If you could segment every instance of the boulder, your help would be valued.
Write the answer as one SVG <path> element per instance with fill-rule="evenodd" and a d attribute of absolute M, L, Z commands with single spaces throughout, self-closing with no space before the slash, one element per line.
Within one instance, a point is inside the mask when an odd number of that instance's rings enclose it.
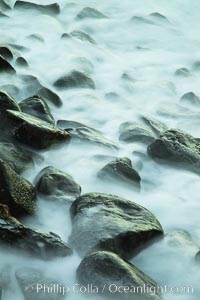
<path fill-rule="evenodd" d="M 28 67 L 28 64 L 26 60 L 24 60 L 26 59 L 22 57 L 18 57 L 16 60 L 16 64 L 21 67 Z"/>
<path fill-rule="evenodd" d="M 195 255 L 195 260 L 199 265 L 200 263 L 200 251 L 196 253 L 198 254 Z"/>
<path fill-rule="evenodd" d="M 99 134 L 103 134 L 102 133 L 101 131 L 87 125 L 76 121 L 68 120 L 58 120 L 57 122 L 57 126 L 62 129 L 77 129 L 81 127 L 86 128 L 95 132 Z"/>
<path fill-rule="evenodd" d="M 149 14 L 149 17 L 153 19 L 153 20 L 165 22 L 169 22 L 166 16 L 163 15 L 157 12 L 156 12 Z"/>
<path fill-rule="evenodd" d="M 78 14 L 76 18 L 77 19 L 81 20 L 84 19 L 88 18 L 97 19 L 104 19 L 108 18 L 108 17 L 99 11 L 93 8 L 87 7 L 86 7 L 82 9 Z"/>
<path fill-rule="evenodd" d="M 62 287 L 64 290 L 64 286 L 60 283 L 59 283 L 57 279 L 48 277 L 44 272 L 35 268 L 29 267 L 24 267 L 19 269 L 18 268 L 16 272 L 15 273 L 16 278 L 22 292 L 25 300 L 35 300 L 37 297 L 37 300 L 57 300 L 66 299 L 64 294 L 63 296 L 62 292 Z M 53 286 L 57 286 L 60 288 L 57 292 L 55 288 L 55 292 L 48 293 L 48 288 L 50 291 Z"/>
<path fill-rule="evenodd" d="M 65 142 L 69 141 L 70 137 L 69 133 L 65 131 L 61 130 L 54 126 L 40 119 L 25 113 L 13 111 L 14 110 L 7 110 L 7 114 L 8 118 L 14 129 L 13 132 L 13 137 L 18 141 L 26 145 L 36 149 L 45 149 L 50 147 L 56 144 Z"/>
<path fill-rule="evenodd" d="M 141 116 L 141 120 L 143 121 L 144 125 L 148 126 L 149 128 L 149 130 L 153 131 L 156 136 L 158 136 L 165 131 L 168 130 L 168 127 L 164 124 L 159 121 L 156 120 L 146 115 L 142 115 L 144 116 Z"/>
<path fill-rule="evenodd" d="M 47 104 L 43 98 L 38 96 L 35 96 L 28 98 L 20 102 L 19 105 L 21 109 L 23 112 L 31 115 L 41 119 L 53 125 L 55 125 L 55 121 Z"/>
<path fill-rule="evenodd" d="M 58 95 L 47 87 L 41 82 L 39 81 L 37 77 L 30 75 L 21 75 L 20 77 L 22 81 L 23 87 L 23 94 L 28 98 L 34 95 L 38 95 L 40 97 L 44 98 L 44 99 L 47 103 L 48 101 L 58 107 L 59 107 L 62 105 L 62 101 Z M 22 101 L 24 99 L 23 97 Z"/>
<path fill-rule="evenodd" d="M 87 127 L 79 127 L 75 129 L 68 129 L 72 138 L 73 139 L 79 142 L 95 144 L 95 145 L 113 149 L 117 150 L 118 148 L 118 146 L 113 142 L 104 136 L 103 133 L 99 132 L 95 129 L 94 129 Z"/>
<path fill-rule="evenodd" d="M 14 69 L 10 63 L 5 59 L 4 58 L 1 54 L 0 56 L 0 73 L 4 72 L 14 74 L 12 73 L 16 73 L 15 69 Z"/>
<path fill-rule="evenodd" d="M 100 294 L 106 297 L 106 299 L 114 298 L 117 299 L 128 299 L 155 300 L 161 299 L 159 294 L 156 292 L 158 284 L 134 265 L 124 260 L 117 255 L 113 253 L 105 251 L 97 251 L 86 256 L 82 261 L 79 266 L 77 270 L 77 279 L 80 285 L 87 287 L 88 285 L 93 286 L 93 289 L 96 289 L 96 293 Z M 144 290 L 145 285 L 148 289 Z"/>
<path fill-rule="evenodd" d="M 40 171 L 35 180 L 36 191 L 43 196 L 54 198 L 63 198 L 69 200 L 75 200 L 81 193 L 81 187 L 74 181 L 73 177 L 68 174 L 57 169 L 51 166 L 49 166 Z"/>
<path fill-rule="evenodd" d="M 6 110 L 11 109 L 9 110 L 17 111 L 21 111 L 20 107 L 14 99 L 4 91 L 2 90 L 0 90 L 0 115 L 5 114 Z"/>
<path fill-rule="evenodd" d="M 198 173 L 200 173 L 200 139 L 192 136 L 187 133 L 177 129 L 171 129 L 161 134 L 159 138 L 154 141 L 153 143 L 148 146 L 148 154 L 153 158 L 159 161 L 167 162 L 178 163 L 180 167 L 183 167 Z"/>
<path fill-rule="evenodd" d="M 17 0 L 14 6 L 15 9 L 25 9 L 30 10 L 28 9 L 35 10 L 36 10 L 42 13 L 43 14 L 59 14 L 60 12 L 60 8 L 58 4 L 56 3 L 51 4 L 47 5 L 42 5 L 26 1 Z"/>
<path fill-rule="evenodd" d="M 16 145 L 12 143 L 0 142 L 0 159 L 5 161 L 5 162 L 9 164 L 9 165 L 15 172 L 20 174 L 21 173 L 29 168 L 33 167 L 35 165 L 31 156 L 26 150 L 21 147 L 17 146 Z"/>
<path fill-rule="evenodd" d="M 76 88 L 86 88 L 95 89 L 95 84 L 93 80 L 87 75 L 84 73 L 79 71 L 73 70 L 68 74 L 59 78 L 59 79 L 54 82 L 54 86 L 61 89 Z"/>
<path fill-rule="evenodd" d="M 9 47 L 5 46 L 0 46 L 0 55 L 6 60 L 12 60 L 13 58 L 13 54 Z"/>
<path fill-rule="evenodd" d="M 176 70 L 175 75 L 179 77 L 189 77 L 191 75 L 189 70 L 186 68 L 180 68 Z"/>
<path fill-rule="evenodd" d="M 31 183 L 19 175 L 11 168 L 9 164 L 2 160 L 0 160 L 0 203 L 8 205 L 13 216 L 17 216 L 27 214 L 34 214 L 36 209 L 36 195 L 35 190 Z"/>
<path fill-rule="evenodd" d="M 200 107 L 200 99 L 196 94 L 192 92 L 187 92 L 189 93 L 185 93 L 180 99 L 180 103 L 187 106 L 192 107 Z"/>
<path fill-rule="evenodd" d="M 88 193 L 78 198 L 73 202 L 71 207 L 72 231 L 69 240 L 70 245 L 77 250 L 80 255 L 84 255 L 96 249 L 112 251 L 124 258 L 131 258 L 143 248 L 154 241 L 155 239 L 163 236 L 163 230 L 160 224 L 153 214 L 143 207 L 133 202 L 117 196 L 113 195 L 98 193 Z"/>
<path fill-rule="evenodd" d="M 136 187 L 140 190 L 140 183 L 141 179 L 139 173 L 132 167 L 132 163 L 130 159 L 126 157 L 122 157 L 112 161 L 102 168 L 98 173 L 98 177 L 106 181 L 109 180 L 114 180 L 118 182 L 118 183 L 122 183 L 130 185 L 132 187 Z"/>
<path fill-rule="evenodd" d="M 84 41 L 88 42 L 92 44 L 96 44 L 95 40 L 92 38 L 86 33 L 82 31 L 76 30 L 72 31 L 70 34 L 71 36 L 76 38 L 82 41 Z"/>
<path fill-rule="evenodd" d="M 7 206 L 0 204 L 0 241 L 1 247 L 20 250 L 22 253 L 37 257 L 37 258 L 45 260 L 51 259 L 57 257 L 62 257 L 73 254 L 72 253 L 71 249 L 61 240 L 59 236 L 53 233 L 44 233 L 30 228 L 25 226 L 14 218 L 10 216 L 9 210 Z"/>
<path fill-rule="evenodd" d="M 120 132 L 119 140 L 126 142 L 141 142 L 150 143 L 155 140 L 156 136 L 154 133 L 145 126 L 141 124 L 134 122 L 125 122 L 121 124 L 119 128 L 119 134 Z"/>

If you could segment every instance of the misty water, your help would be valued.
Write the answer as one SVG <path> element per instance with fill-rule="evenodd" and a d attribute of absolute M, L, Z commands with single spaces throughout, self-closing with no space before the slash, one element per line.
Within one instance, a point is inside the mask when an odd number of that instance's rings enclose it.
<path fill-rule="evenodd" d="M 164 299 L 179 299 L 183 300 L 198 299 L 199 291 L 200 268 L 194 263 L 194 256 L 198 251 L 200 244 L 200 232 L 199 219 L 200 203 L 199 199 L 200 189 L 199 175 L 164 164 L 159 164 L 150 159 L 145 160 L 140 173 L 142 180 L 140 193 L 130 188 L 100 181 L 95 174 L 110 160 L 100 159 L 94 155 L 102 154 L 118 157 L 128 156 L 136 166 L 139 159 L 133 152 L 139 151 L 145 154 L 148 146 L 141 143 L 123 143 L 119 141 L 119 126 L 124 121 L 138 121 L 141 115 L 147 115 L 160 121 L 170 128 L 178 128 L 200 138 L 200 121 L 198 109 L 192 108 L 187 109 L 188 117 L 180 113 L 179 100 L 182 95 L 188 92 L 193 92 L 200 96 L 200 72 L 194 68 L 194 63 L 200 59 L 200 20 L 199 16 L 200 4 L 199 0 L 175 0 L 171 1 L 161 0 L 106 0 L 96 1 L 82 0 L 76 1 L 58 0 L 61 10 L 59 15 L 45 15 L 35 11 L 10 10 L 6 12 L 11 18 L 0 20 L 0 44 L 12 43 L 28 47 L 21 54 L 29 64 L 29 68 L 22 68 L 13 64 L 18 74 L 28 74 L 36 76 L 39 80 L 58 94 L 63 101 L 62 107 L 57 108 L 50 104 L 52 113 L 56 120 L 71 120 L 80 122 L 100 130 L 119 146 L 119 151 L 111 150 L 89 144 L 74 143 L 40 153 L 44 160 L 35 160 L 35 169 L 25 172 L 23 176 L 33 182 L 39 171 L 46 166 L 51 165 L 70 174 L 82 186 L 82 194 L 89 192 L 104 192 L 124 197 L 142 205 L 154 213 L 163 227 L 166 235 L 164 239 L 145 249 L 132 259 L 133 263 L 161 285 L 178 286 L 190 286 L 194 288 L 194 295 L 164 294 Z M 12 285 L 9 290 L 4 291 L 3 300 L 14 299 L 19 300 L 23 297 L 17 285 L 14 274 L 17 267 L 28 266 L 42 268 L 50 276 L 70 287 L 76 283 L 75 273 L 81 259 L 76 253 L 66 258 L 59 258 L 46 262 L 34 258 L 26 257 L 15 251 L 9 253 L 1 251 L 0 260 L 12 267 Z M 67 242 L 71 231 L 71 223 L 69 215 L 69 205 L 59 202 L 53 202 L 39 198 L 36 217 L 24 219 L 24 223 L 34 228 L 48 232 L 54 232 Z M 82 89 L 56 90 L 53 84 L 59 77 L 74 69 L 86 72 L 95 81 L 96 90 Z M 0 85 L 13 84 L 20 88 L 16 100 L 20 101 L 28 96 L 24 90 L 23 82 L 16 76 L 0 76 Z M 107 19 L 91 19 L 77 20 L 76 15 L 86 6 L 92 7 L 107 15 Z M 61 40 L 62 33 L 71 33 L 74 29 L 86 32 L 95 40 L 96 44 L 74 38 Z M 184 67 L 190 71 L 190 77 L 175 77 L 176 70 Z M 84 299 L 88 296 L 78 293 L 67 294 L 68 299 Z M 187 231 L 193 239 L 189 240 L 173 231 Z M 43 38 L 44 42 L 27 38 L 31 34 L 38 34 Z M 133 16 L 141 17 L 153 22 L 134 21 Z M 167 19 L 149 16 L 156 12 L 162 14 Z M 122 76 L 126 72 L 131 80 L 123 80 Z M 49 0 L 42 0 L 42 4 L 53 3 Z"/>

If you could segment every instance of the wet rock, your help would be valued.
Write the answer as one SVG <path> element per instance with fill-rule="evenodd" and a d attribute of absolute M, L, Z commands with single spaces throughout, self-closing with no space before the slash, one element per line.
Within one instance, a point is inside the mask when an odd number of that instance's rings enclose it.
<path fill-rule="evenodd" d="M 95 84 L 93 80 L 87 75 L 85 73 L 74 70 L 72 72 L 67 75 L 61 77 L 57 80 L 54 82 L 54 86 L 61 89 L 74 88 L 88 88 L 95 89 Z"/>
<path fill-rule="evenodd" d="M 182 230 L 178 229 L 180 230 L 175 230 L 166 234 L 165 239 L 166 242 L 171 246 L 177 248 L 182 248 L 181 250 L 185 252 L 186 251 L 190 251 L 191 253 L 195 253 L 198 249 L 198 245 L 194 242 L 189 232 Z"/>
<path fill-rule="evenodd" d="M 89 252 L 93 251 L 96 249 L 106 250 L 114 252 L 125 258 L 130 258 L 157 238 L 162 237 L 163 233 L 161 225 L 152 213 L 143 207 L 133 202 L 117 196 L 113 195 L 97 193 L 90 193 L 79 197 L 73 202 L 71 207 L 72 227 L 72 231 L 69 239 L 70 245 L 78 251 L 81 255 L 85 255 Z"/>
<path fill-rule="evenodd" d="M 71 35 L 67 33 L 63 33 L 61 37 L 61 39 L 70 39 L 71 37 Z"/>
<path fill-rule="evenodd" d="M 141 120 L 143 121 L 145 125 L 149 127 L 149 129 L 153 131 L 156 135 L 159 135 L 165 131 L 169 129 L 168 128 L 165 124 L 161 123 L 161 122 L 149 117 L 150 116 L 143 116 L 145 115 L 141 116 Z"/>
<path fill-rule="evenodd" d="M 24 67 L 28 67 L 28 64 L 26 60 L 22 57 L 18 57 L 16 60 L 16 64 L 19 66 Z"/>
<path fill-rule="evenodd" d="M 44 272 L 35 268 L 28 267 L 24 267 L 17 270 L 15 273 L 16 278 L 23 294 L 25 300 L 35 300 L 37 294 L 37 300 L 54 300 L 67 299 L 64 297 L 66 296 L 61 293 L 61 288 L 65 286 L 63 286 L 54 278 L 50 278 L 46 276 Z M 48 287 L 50 291 L 52 286 L 56 286 L 60 287 L 60 291 L 56 292 L 48 293 Z M 46 286 L 46 291 L 45 289 Z"/>
<path fill-rule="evenodd" d="M 15 100 L 4 91 L 2 90 L 0 90 L 0 116 L 1 114 L 6 112 L 6 110 L 10 109 L 16 111 L 21 111 L 20 107 L 19 106 Z"/>
<path fill-rule="evenodd" d="M 14 129 L 13 132 L 13 137 L 19 142 L 36 149 L 45 149 L 50 147 L 59 143 L 63 143 L 70 140 L 70 136 L 68 132 L 61 130 L 54 126 L 40 119 L 25 113 L 20 112 L 16 112 L 12 110 L 7 110 L 7 114 L 9 121 L 12 125 Z"/>
<path fill-rule="evenodd" d="M 93 8 L 87 7 L 86 7 L 82 9 L 78 14 L 76 18 L 76 19 L 80 19 L 81 20 L 86 18 L 99 19 L 104 19 L 108 17 L 99 11 Z"/>
<path fill-rule="evenodd" d="M 136 187 L 140 189 L 140 183 L 141 179 L 140 176 L 136 170 L 132 167 L 132 163 L 130 159 L 126 157 L 122 157 L 124 158 L 119 158 L 109 163 L 98 172 L 98 177 L 104 180 L 115 180 L 122 183 L 127 184 L 133 187 Z"/>
<path fill-rule="evenodd" d="M 103 295 L 109 298 L 124 299 L 140 299 L 144 300 L 151 299 L 161 299 L 157 294 L 153 295 L 152 291 L 155 290 L 156 292 L 157 283 L 136 267 L 130 263 L 125 261 L 115 254 L 110 252 L 103 251 L 99 251 L 88 255 L 82 261 L 79 266 L 77 270 L 77 278 L 80 285 L 86 286 L 90 284 L 97 288 L 101 294 L 103 290 Z M 141 287 L 149 286 L 149 293 L 142 292 Z M 112 294 L 112 290 L 117 286 L 118 292 Z M 121 287 L 125 288 L 119 291 Z M 136 291 L 140 291 L 137 293 Z"/>
<path fill-rule="evenodd" d="M 156 139 L 156 135 L 145 126 L 135 122 L 125 122 L 120 125 L 119 132 L 120 133 L 119 140 L 126 142 L 138 142 L 136 141 L 142 142 L 149 143 Z"/>
<path fill-rule="evenodd" d="M 79 122 L 70 120 L 58 120 L 57 122 L 57 126 L 62 129 L 77 129 L 81 127 L 82 127 L 92 130 L 97 133 L 101 133 L 102 135 L 102 132 L 89 126 Z"/>
<path fill-rule="evenodd" d="M 10 216 L 8 207 L 5 205 L 0 205 L 0 243 L 2 247 L 13 249 L 17 249 L 25 253 L 38 258 L 45 260 L 51 259 L 57 257 L 63 257 L 72 254 L 71 250 L 60 238 L 60 237 L 53 233 L 45 233 L 38 231 L 32 229 L 23 225 L 18 221 L 14 218 Z"/>
<path fill-rule="evenodd" d="M 72 138 L 73 139 L 76 141 L 81 142 L 94 144 L 98 146 L 101 146 L 117 150 L 118 148 L 118 146 L 113 142 L 104 136 L 103 133 L 100 132 L 95 129 L 87 127 L 77 127 L 79 128 L 67 130 L 69 131 Z"/>
<path fill-rule="evenodd" d="M 153 158 L 157 160 L 165 161 L 175 163 L 180 165 L 178 166 L 184 167 L 193 171 L 200 173 L 200 139 L 192 136 L 180 130 L 176 129 L 171 129 L 161 134 L 159 138 L 155 140 L 152 144 L 148 146 L 148 154 Z"/>
<path fill-rule="evenodd" d="M 3 58 L 4 57 L 0 55 L 0 72 L 5 72 L 14 74 L 12 73 L 16 73 L 16 72 L 15 70 L 9 62 Z"/>
<path fill-rule="evenodd" d="M 0 18 L 9 18 L 9 16 L 4 13 L 0 11 Z M 1 293 L 0 291 L 0 295 L 1 297 Z"/>
<path fill-rule="evenodd" d="M 25 113 L 32 115 L 45 121 L 53 125 L 55 125 L 55 121 L 47 104 L 41 97 L 37 96 L 33 96 L 20 102 L 19 105 L 22 111 Z"/>
<path fill-rule="evenodd" d="M 195 260 L 199 265 L 200 263 L 200 250 L 195 256 Z"/>
<path fill-rule="evenodd" d="M 8 47 L 4 46 L 0 46 L 0 55 L 6 60 L 12 60 L 13 58 L 13 54 L 12 52 Z"/>
<path fill-rule="evenodd" d="M 19 95 L 20 91 L 20 89 L 16 86 L 11 84 L 8 84 L 4 85 L 0 87 L 0 92 L 1 90 L 5 92 L 13 98 L 16 98 L 17 99 Z"/>
<path fill-rule="evenodd" d="M 8 143 L 0 142 L 0 159 L 6 161 L 15 172 L 20 174 L 21 173 L 29 168 L 34 166 L 33 160 L 30 154 L 24 149 L 20 147 L 15 145 L 12 143 Z"/>
<path fill-rule="evenodd" d="M 21 77 L 23 84 L 23 91 L 26 98 L 30 97 L 34 95 L 37 95 L 43 98 L 44 98 L 45 101 L 50 102 L 56 106 L 60 107 L 62 105 L 62 101 L 59 96 L 47 87 L 37 79 L 37 77 L 30 75 L 22 75 Z"/>
<path fill-rule="evenodd" d="M 30 2 L 18 0 L 15 4 L 14 7 L 16 9 L 28 9 L 35 10 L 39 11 L 44 14 L 59 14 L 60 12 L 60 8 L 58 4 L 56 3 L 55 3 L 48 5 L 42 5 Z"/>
<path fill-rule="evenodd" d="M 37 176 L 35 180 L 36 191 L 40 194 L 49 198 L 50 197 L 54 199 L 57 198 L 69 200 L 71 201 L 76 199 L 81 193 L 81 189 L 80 185 L 75 182 L 72 176 L 55 168 L 51 166 L 44 168 Z"/>
<path fill-rule="evenodd" d="M 180 103 L 185 105 L 187 106 L 200 107 L 200 99 L 196 94 L 192 92 L 189 92 L 185 94 L 180 98 Z"/>
<path fill-rule="evenodd" d="M 96 44 L 95 40 L 92 38 L 86 33 L 82 31 L 76 30 L 73 31 L 69 34 L 72 34 L 70 35 L 82 41 L 84 41 L 88 42 L 92 44 Z"/>
<path fill-rule="evenodd" d="M 12 169 L 8 163 L 0 159 L 0 203 L 8 205 L 13 216 L 17 216 L 29 214 L 34 214 L 36 209 L 36 194 L 34 188 L 30 182 L 19 175 Z"/>
<path fill-rule="evenodd" d="M 186 68 L 180 68 L 176 70 L 175 75 L 181 77 L 189 77 L 190 75 L 190 71 Z"/>

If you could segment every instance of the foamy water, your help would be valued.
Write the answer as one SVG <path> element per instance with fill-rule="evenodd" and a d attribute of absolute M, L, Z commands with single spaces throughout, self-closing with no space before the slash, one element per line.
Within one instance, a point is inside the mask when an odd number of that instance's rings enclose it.
<path fill-rule="evenodd" d="M 127 121 L 138 121 L 141 114 L 160 120 L 170 128 L 180 128 L 200 138 L 199 126 L 200 120 L 191 117 L 188 111 L 188 118 L 181 116 L 172 117 L 159 113 L 168 110 L 177 114 L 176 104 L 185 92 L 193 92 L 200 96 L 200 72 L 194 70 L 193 64 L 200 59 L 200 21 L 199 17 L 200 5 L 199 0 L 176 0 L 172 1 L 160 0 L 105 0 L 97 1 L 81 0 L 72 2 L 65 0 L 58 0 L 61 10 L 59 16 L 43 15 L 34 11 L 6 11 L 10 19 L 0 19 L 0 44 L 13 43 L 29 48 L 20 54 L 27 60 L 29 67 L 24 69 L 14 65 L 18 74 L 31 74 L 58 93 L 63 101 L 63 106 L 59 109 L 51 105 L 52 112 L 56 120 L 62 119 L 78 121 L 100 130 L 120 147 L 119 151 L 108 150 L 90 145 L 73 144 L 57 149 L 43 152 L 44 162 L 37 162 L 34 170 L 26 172 L 24 176 L 33 182 L 36 175 L 43 167 L 51 165 L 72 175 L 82 188 L 82 193 L 91 192 L 104 192 L 122 196 L 144 206 L 154 213 L 164 228 L 165 234 L 177 230 L 184 230 L 190 233 L 194 243 L 181 240 L 178 246 L 169 236 L 143 251 L 131 261 L 161 285 L 178 286 L 193 286 L 195 295 L 164 295 L 164 299 L 198 299 L 199 290 L 200 268 L 194 265 L 194 256 L 200 245 L 200 232 L 199 219 L 200 203 L 199 199 L 200 189 L 200 181 L 198 175 L 164 165 L 157 164 L 151 160 L 144 161 L 141 172 L 142 188 L 140 193 L 130 189 L 103 183 L 95 175 L 107 162 L 95 159 L 95 154 L 106 154 L 120 157 L 127 156 L 133 163 L 137 160 L 132 151 L 140 151 L 146 154 L 146 145 L 137 143 L 125 144 L 118 140 L 120 123 Z M 19 253 L 2 253 L 2 260 L 11 263 L 13 275 L 18 266 L 41 266 L 47 273 L 69 285 L 76 283 L 75 272 L 81 258 L 76 255 L 63 259 L 57 259 L 47 263 L 34 259 L 23 258 Z M 67 242 L 71 229 L 71 225 L 68 212 L 69 206 L 38 199 L 38 217 L 24 221 L 35 228 L 54 232 L 60 235 Z M 87 72 L 96 83 L 96 90 L 79 89 L 59 91 L 53 87 L 54 80 L 74 69 Z M 87 6 L 95 8 L 107 15 L 109 19 L 85 19 L 79 22 L 75 18 L 80 10 Z M 96 41 L 96 45 L 76 39 L 60 40 L 62 33 L 69 33 L 74 30 L 81 30 L 87 33 Z M 21 89 L 17 101 L 27 96 L 18 77 L 0 76 L 0 85 L 13 84 Z M 22 299 L 13 276 L 13 287 L 4 294 L 4 299 Z M 183 67 L 188 68 L 191 75 L 185 78 L 174 76 L 175 70 Z M 154 22 L 150 24 L 131 21 L 132 16 L 142 16 Z M 27 39 L 29 34 L 39 34 L 44 38 L 44 43 Z M 159 20 L 148 15 L 156 12 L 164 15 L 168 20 Z M 84 295 L 72 293 L 68 299 L 83 299 Z M 133 81 L 126 81 L 121 78 L 123 73 L 128 73 Z M 116 93 L 117 97 L 107 97 L 108 93 Z M 53 3 L 49 0 L 43 0 L 42 4 Z M 191 113 L 199 111 L 191 108 Z"/>

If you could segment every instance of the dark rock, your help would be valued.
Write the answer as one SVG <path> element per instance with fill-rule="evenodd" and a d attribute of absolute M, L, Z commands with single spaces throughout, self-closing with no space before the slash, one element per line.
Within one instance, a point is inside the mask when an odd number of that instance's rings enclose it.
<path fill-rule="evenodd" d="M 5 72 L 14 74 L 12 73 L 16 73 L 15 69 L 13 68 L 9 62 L 6 62 L 8 61 L 4 59 L 3 56 L 0 55 L 0 72 Z"/>
<path fill-rule="evenodd" d="M 125 122 L 120 125 L 119 132 L 120 133 L 119 140 L 126 142 L 138 142 L 136 141 L 142 142 L 149 143 L 156 139 L 156 135 L 145 126 L 137 123 L 135 122 Z"/>
<path fill-rule="evenodd" d="M 0 142 L 0 159 L 6 161 L 15 172 L 20 174 L 21 173 L 29 168 L 34 166 L 33 160 L 31 156 L 27 151 L 22 148 L 11 143 L 6 143 Z"/>
<path fill-rule="evenodd" d="M 12 249 L 16 248 L 16 249 L 20 250 L 24 253 L 32 255 L 44 260 L 51 259 L 55 257 L 63 257 L 72 254 L 71 250 L 56 234 L 50 233 L 44 233 L 37 230 L 37 231 L 23 225 L 18 221 L 14 218 L 10 216 L 8 207 L 5 205 L 0 205 L 0 239 L 1 247 L 6 246 L 6 250 L 8 246 Z"/>
<path fill-rule="evenodd" d="M 9 18 L 9 16 L 4 13 L 0 11 L 0 18 Z M 0 291 L 0 295 L 1 297 L 1 293 Z"/>
<path fill-rule="evenodd" d="M 76 18 L 77 19 L 81 19 L 81 20 L 86 18 L 99 19 L 103 19 L 108 18 L 108 17 L 99 11 L 93 8 L 87 7 L 86 7 L 82 9 L 78 14 Z"/>
<path fill-rule="evenodd" d="M 56 3 L 55 3 L 48 5 L 42 5 L 30 2 L 18 0 L 15 4 L 14 7 L 16 9 L 28 9 L 35 10 L 39 11 L 44 14 L 59 14 L 60 12 L 60 8 L 58 4 Z"/>
<path fill-rule="evenodd" d="M 157 238 L 162 237 L 163 233 L 161 225 L 152 213 L 143 207 L 133 202 L 117 196 L 113 195 L 97 193 L 90 193 L 79 197 L 73 202 L 71 207 L 72 227 L 72 231 L 69 240 L 70 243 L 82 256 L 96 249 L 106 250 L 114 252 L 125 258 L 130 258 Z"/>
<path fill-rule="evenodd" d="M 70 39 L 71 37 L 71 35 L 67 33 L 63 33 L 61 37 L 61 39 Z"/>
<path fill-rule="evenodd" d="M 45 275 L 43 271 L 34 268 L 28 267 L 18 269 L 15 273 L 15 275 L 22 292 L 24 296 L 25 300 L 35 300 L 37 294 L 37 300 L 54 300 L 67 299 L 64 297 L 66 296 L 61 293 L 61 288 L 65 287 L 54 278 L 50 278 Z M 50 291 L 53 286 L 57 286 L 60 287 L 60 291 L 56 292 L 48 293 L 48 288 Z"/>
<path fill-rule="evenodd" d="M 158 121 L 147 116 L 143 116 L 145 115 L 141 116 L 141 120 L 143 121 L 145 125 L 149 127 L 149 129 L 153 131 L 156 135 L 159 135 L 165 131 L 168 130 L 168 127 L 164 124 Z"/>
<path fill-rule="evenodd" d="M 186 68 L 180 68 L 176 70 L 175 75 L 181 77 L 189 77 L 190 75 L 190 73 L 188 69 Z"/>
<path fill-rule="evenodd" d="M 195 256 L 195 260 L 199 265 L 200 263 L 200 250 Z"/>
<path fill-rule="evenodd" d="M 15 100 L 4 91 L 2 90 L 0 90 L 0 116 L 1 114 L 6 112 L 6 110 L 10 109 L 16 111 L 21 111 L 20 107 L 19 106 Z"/>
<path fill-rule="evenodd" d="M 126 81 L 133 83 L 135 82 L 135 80 L 130 74 L 125 72 L 125 73 L 122 74 L 121 78 Z"/>
<path fill-rule="evenodd" d="M 197 95 L 192 92 L 189 92 L 185 94 L 180 98 L 180 103 L 191 107 L 192 106 L 200 107 L 200 99 Z"/>
<path fill-rule="evenodd" d="M 180 166 L 189 169 L 198 173 L 200 173 L 200 139 L 192 136 L 180 130 L 176 129 L 171 129 L 161 134 L 159 138 L 155 140 L 152 144 L 148 146 L 148 153 L 152 158 L 169 162 L 175 163 L 179 163 Z"/>
<path fill-rule="evenodd" d="M 74 70 L 72 72 L 67 75 L 64 76 L 55 81 L 54 84 L 55 87 L 64 89 L 69 88 L 88 88 L 95 89 L 95 84 L 93 80 L 87 75 L 82 72 L 81 72 Z"/>
<path fill-rule="evenodd" d="M 31 183 L 19 175 L 11 168 L 9 164 L 2 160 L 0 160 L 0 203 L 8 205 L 13 216 L 28 214 L 34 214 L 36 209 L 36 195 L 35 190 Z"/>
<path fill-rule="evenodd" d="M 22 111 L 25 113 L 32 115 L 45 121 L 53 125 L 55 125 L 55 121 L 46 102 L 40 97 L 38 96 L 33 96 L 20 102 L 19 105 Z"/>
<path fill-rule="evenodd" d="M 18 57 L 16 60 L 16 64 L 22 67 L 28 67 L 28 64 L 26 60 L 22 57 Z"/>
<path fill-rule="evenodd" d="M 26 98 L 30 97 L 34 95 L 37 95 L 45 99 L 45 101 L 50 102 L 56 106 L 60 107 L 62 105 L 62 101 L 58 95 L 48 88 L 42 83 L 37 79 L 37 77 L 30 75 L 22 75 L 21 77 L 23 84 L 23 91 Z"/>
<path fill-rule="evenodd" d="M 47 197 L 58 198 L 63 198 L 69 200 L 75 200 L 81 193 L 81 187 L 74 180 L 72 176 L 53 167 L 49 166 L 49 167 L 44 168 L 37 176 L 35 180 L 35 184 L 37 192 L 42 195 Z"/>
<path fill-rule="evenodd" d="M 72 34 L 70 35 L 80 40 L 88 42 L 94 44 L 96 44 L 96 41 L 92 38 L 86 33 L 82 31 L 76 30 L 73 31 L 69 34 Z"/>
<path fill-rule="evenodd" d="M 0 46 L 0 55 L 6 60 L 11 60 L 13 59 L 13 55 L 12 52 L 8 47 L 4 46 Z"/>
<path fill-rule="evenodd" d="M 105 137 L 101 132 L 99 132 L 95 129 L 94 129 L 87 127 L 78 127 L 78 128 L 70 130 L 67 131 L 69 131 L 72 138 L 73 139 L 79 142 L 90 143 L 100 146 L 101 146 L 113 149 L 118 149 L 117 145 L 110 140 Z"/>
<path fill-rule="evenodd" d="M 140 176 L 136 170 L 132 167 L 132 163 L 130 159 L 126 157 L 122 158 L 119 158 L 109 163 L 98 172 L 98 177 L 99 177 L 104 180 L 116 180 L 119 182 L 127 184 L 133 187 L 141 188 L 140 187 L 140 183 L 141 179 Z"/>
<path fill-rule="evenodd" d="M 8 110 L 7 113 L 8 118 L 14 129 L 13 132 L 13 137 L 18 141 L 28 146 L 32 147 L 36 149 L 45 149 L 50 147 L 56 144 L 64 142 L 69 141 L 70 137 L 69 133 L 65 131 L 61 130 L 54 126 L 40 119 L 22 112 L 16 112 L 12 110 Z"/>
<path fill-rule="evenodd" d="M 70 120 L 58 120 L 57 122 L 57 126 L 62 129 L 77 129 L 81 127 L 82 127 L 92 130 L 97 133 L 101 133 L 102 135 L 102 132 L 89 126 L 82 123 Z"/>
<path fill-rule="evenodd" d="M 107 296 L 108 299 L 112 298 L 121 299 L 139 299 L 146 300 L 161 299 L 156 292 L 155 294 L 151 291 L 156 291 L 157 283 L 136 267 L 130 263 L 125 261 L 115 254 L 110 252 L 103 251 L 99 251 L 88 255 L 82 261 L 79 266 L 77 270 L 77 279 L 79 283 L 84 286 L 92 285 L 98 289 L 101 294 L 103 290 L 103 296 Z M 145 286 L 148 286 L 149 289 L 149 293 L 142 291 L 141 288 Z M 117 287 L 118 292 L 112 294 L 112 292 L 115 288 Z M 123 287 L 121 291 L 119 287 Z"/>

